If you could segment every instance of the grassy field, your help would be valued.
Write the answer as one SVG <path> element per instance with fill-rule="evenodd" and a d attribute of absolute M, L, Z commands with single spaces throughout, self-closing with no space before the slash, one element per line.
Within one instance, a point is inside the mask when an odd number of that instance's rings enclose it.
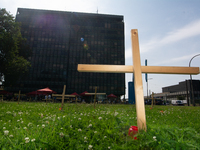
<path fill-rule="evenodd" d="M 135 105 L 114 105 L 100 104 L 96 105 L 96 110 L 91 104 L 65 104 L 62 111 L 59 110 L 61 103 L 48 103 L 47 105 L 44 103 L 33 103 L 25 102 L 17 104 L 17 102 L 0 102 L 0 149 L 6 150 L 11 149 L 28 149 L 26 150 L 37 149 L 47 150 L 54 149 L 85 149 L 102 150 L 111 149 L 115 150 L 144 149 L 182 149 L 200 149 L 200 107 L 176 106 L 154 106 L 152 110 L 150 106 L 146 106 L 147 132 L 140 132 L 137 136 L 137 140 L 132 139 L 128 134 L 130 126 L 137 126 L 137 121 Z"/>

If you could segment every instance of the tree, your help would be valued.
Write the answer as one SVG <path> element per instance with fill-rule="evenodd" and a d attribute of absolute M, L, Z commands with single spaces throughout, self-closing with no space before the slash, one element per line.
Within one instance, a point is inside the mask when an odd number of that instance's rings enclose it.
<path fill-rule="evenodd" d="M 26 39 L 22 38 L 22 36 L 20 30 L 20 23 L 16 22 L 15 21 L 14 17 L 5 10 L 7 9 L 0 9 L 0 80 L 3 84 L 4 85 L 9 86 L 15 84 L 15 82 L 19 79 L 21 75 L 28 71 L 28 67 L 30 67 L 30 63 L 27 58 L 31 56 L 31 51 L 27 44 L 26 43 Z"/>

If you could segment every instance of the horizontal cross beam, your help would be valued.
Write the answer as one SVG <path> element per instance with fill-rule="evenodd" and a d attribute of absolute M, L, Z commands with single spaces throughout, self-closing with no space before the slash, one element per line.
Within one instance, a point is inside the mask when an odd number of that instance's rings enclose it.
<path fill-rule="evenodd" d="M 85 93 L 85 95 L 106 95 L 106 93 Z"/>
<path fill-rule="evenodd" d="M 62 97 L 63 95 L 61 94 L 52 94 L 53 97 L 56 96 Z M 65 95 L 63 96 L 66 97 L 75 97 L 75 95 Z"/>
<path fill-rule="evenodd" d="M 198 67 L 184 67 L 166 66 L 141 66 L 141 69 L 142 73 L 162 74 L 194 74 L 199 74 L 200 72 L 200 68 Z M 133 66 L 117 65 L 94 65 L 82 64 L 78 64 L 78 68 L 77 68 L 79 72 L 94 72 L 111 73 L 133 73 Z"/>

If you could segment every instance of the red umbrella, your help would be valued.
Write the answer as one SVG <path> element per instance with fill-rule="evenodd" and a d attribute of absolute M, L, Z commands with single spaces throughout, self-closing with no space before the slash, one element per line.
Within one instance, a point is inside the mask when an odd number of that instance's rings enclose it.
<path fill-rule="evenodd" d="M 69 95 L 73 95 L 80 96 L 75 92 Z"/>
<path fill-rule="evenodd" d="M 6 95 L 6 94 L 10 95 L 13 94 L 7 91 L 3 90 L 1 92 L 0 90 L 0 95 Z"/>
<path fill-rule="evenodd" d="M 79 95 L 84 96 L 91 96 L 89 95 L 84 94 L 89 92 L 86 91 L 82 93 Z"/>
<path fill-rule="evenodd" d="M 118 97 L 113 94 L 111 94 L 106 97 L 111 98 L 116 98 Z"/>
<path fill-rule="evenodd" d="M 56 93 L 56 92 L 52 90 L 47 87 L 47 88 L 37 90 L 37 91 L 40 95 L 41 93 L 44 94 L 49 94 Z"/>

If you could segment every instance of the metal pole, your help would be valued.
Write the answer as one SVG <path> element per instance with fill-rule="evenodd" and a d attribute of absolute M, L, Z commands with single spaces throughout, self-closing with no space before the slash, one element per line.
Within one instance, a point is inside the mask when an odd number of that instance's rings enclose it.
<path fill-rule="evenodd" d="M 192 75 L 190 73 L 190 85 L 191 89 L 189 90 L 192 90 L 192 94 L 193 106 L 195 106 L 194 94 L 193 90 L 192 79 Z M 193 56 L 190 61 L 189 64 L 189 68 L 191 63 L 191 62 L 193 59 L 194 58 L 200 55 L 200 54 L 196 54 L 198 55 Z"/>

